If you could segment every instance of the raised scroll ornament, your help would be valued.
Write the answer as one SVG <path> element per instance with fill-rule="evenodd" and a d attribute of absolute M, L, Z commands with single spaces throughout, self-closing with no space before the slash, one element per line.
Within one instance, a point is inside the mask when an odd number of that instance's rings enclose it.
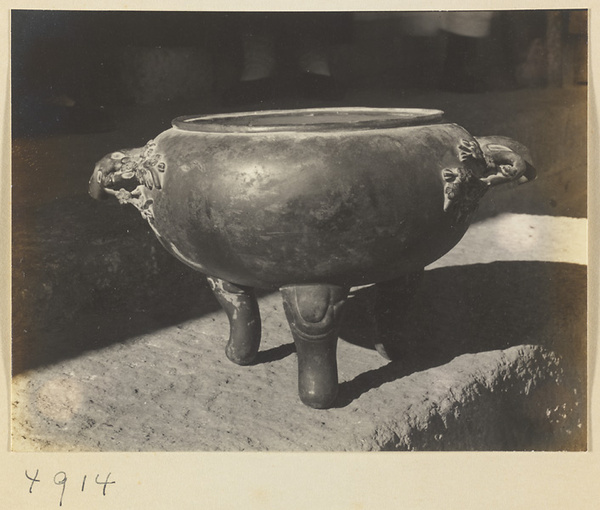
<path fill-rule="evenodd" d="M 452 168 L 446 168 L 442 170 L 442 177 L 445 182 L 444 191 L 444 211 L 456 215 L 456 219 L 460 223 L 468 221 L 476 210 L 480 199 L 488 189 L 488 185 L 482 182 L 478 176 L 487 165 L 482 151 L 477 142 L 463 139 L 458 147 L 458 159 L 464 165 Z"/>
<path fill-rule="evenodd" d="M 148 190 L 162 189 L 164 173 L 166 169 L 166 165 L 161 154 L 156 151 L 156 144 L 152 139 L 142 148 L 126 149 L 109 154 L 96 165 L 96 170 L 90 183 L 90 191 L 93 195 L 95 191 L 99 195 L 106 193 L 114 196 L 123 204 L 132 204 L 138 209 L 143 217 L 149 221 L 153 221 L 153 199 L 148 196 Z M 136 181 L 140 184 L 133 189 L 131 187 Z M 92 186 L 95 184 L 99 185 L 97 190 Z"/>

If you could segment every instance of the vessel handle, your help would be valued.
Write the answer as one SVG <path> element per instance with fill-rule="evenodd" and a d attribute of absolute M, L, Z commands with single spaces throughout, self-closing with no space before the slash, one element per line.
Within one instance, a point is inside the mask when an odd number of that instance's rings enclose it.
<path fill-rule="evenodd" d="M 482 182 L 491 187 L 510 182 L 516 182 L 522 184 L 530 181 L 536 179 L 536 171 L 533 165 L 529 151 L 525 146 L 508 137 L 494 136 L 488 137 L 480 137 L 476 138 L 482 150 L 488 166 L 487 170 L 484 176 L 480 178 Z"/>
<path fill-rule="evenodd" d="M 137 180 L 137 161 L 143 149 L 139 148 L 133 149 L 125 149 L 113 152 L 105 156 L 97 162 L 89 182 L 89 194 L 94 198 L 100 200 L 108 198 L 110 196 L 116 196 L 119 188 L 127 185 L 128 182 L 133 182 Z"/>
<path fill-rule="evenodd" d="M 114 195 L 122 202 L 127 203 L 131 201 L 131 195 L 139 195 L 142 189 L 150 190 L 162 188 L 163 180 L 166 169 L 166 163 L 161 153 L 157 152 L 155 140 L 151 140 L 142 148 L 125 149 L 108 154 L 97 163 L 89 183 L 89 192 L 92 197 L 98 199 L 106 198 L 110 195 Z"/>

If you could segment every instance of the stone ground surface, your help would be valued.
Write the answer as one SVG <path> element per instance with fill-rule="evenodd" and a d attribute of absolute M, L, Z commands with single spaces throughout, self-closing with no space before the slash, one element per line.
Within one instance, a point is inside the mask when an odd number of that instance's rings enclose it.
<path fill-rule="evenodd" d="M 135 211 L 111 203 L 94 203 L 84 195 L 94 162 L 108 152 L 123 147 L 140 146 L 164 129 L 175 115 L 195 113 L 188 105 L 169 105 L 125 112 L 113 132 L 15 140 L 13 160 L 13 449 L 21 451 L 90 450 L 164 451 L 169 450 L 260 450 L 265 451 L 586 449 L 586 219 L 585 88 L 483 94 L 474 96 L 443 94 L 405 96 L 355 92 L 348 104 L 445 108 L 449 117 L 477 135 L 499 134 L 514 137 L 531 148 L 539 170 L 539 180 L 521 188 L 499 190 L 484 198 L 477 220 L 459 245 L 427 270 L 409 326 L 415 341 L 409 358 L 401 362 L 384 361 L 372 348 L 373 328 L 369 311 L 372 288 L 355 289 L 348 303 L 338 351 L 340 393 L 336 408 L 318 411 L 303 406 L 297 398 L 295 352 L 278 293 L 260 294 L 264 341 L 256 364 L 241 368 L 227 361 L 223 351 L 229 325 L 201 275 L 192 272 L 165 254 Z"/>

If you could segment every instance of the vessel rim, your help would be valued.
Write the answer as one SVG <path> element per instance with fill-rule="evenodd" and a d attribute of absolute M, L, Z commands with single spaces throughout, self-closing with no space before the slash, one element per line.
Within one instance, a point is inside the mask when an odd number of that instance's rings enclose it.
<path fill-rule="evenodd" d="M 270 110 L 180 116 L 172 121 L 172 127 L 185 131 L 216 133 L 254 133 L 277 132 L 322 132 L 393 128 L 425 125 L 439 123 L 442 119 L 445 112 L 435 109 L 408 108 L 340 107 L 311 108 Z M 289 123 L 290 116 L 300 117 L 321 118 L 321 122 Z M 289 122 L 283 122 L 260 125 L 259 121 L 269 121 L 285 120 L 286 117 Z M 366 119 L 347 121 L 350 115 L 357 116 L 364 115 Z M 322 121 L 326 116 L 338 117 L 342 120 Z"/>

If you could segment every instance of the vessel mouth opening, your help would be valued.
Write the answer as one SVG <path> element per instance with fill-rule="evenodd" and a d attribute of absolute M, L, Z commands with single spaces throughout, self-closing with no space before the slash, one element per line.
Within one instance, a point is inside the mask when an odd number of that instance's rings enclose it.
<path fill-rule="evenodd" d="M 442 121 L 444 111 L 431 109 L 345 107 L 347 108 L 324 108 L 285 110 L 271 110 L 211 115 L 181 116 L 173 120 L 172 124 L 175 128 L 187 131 L 223 133 L 286 132 L 321 132 L 394 128 L 438 123 Z"/>

